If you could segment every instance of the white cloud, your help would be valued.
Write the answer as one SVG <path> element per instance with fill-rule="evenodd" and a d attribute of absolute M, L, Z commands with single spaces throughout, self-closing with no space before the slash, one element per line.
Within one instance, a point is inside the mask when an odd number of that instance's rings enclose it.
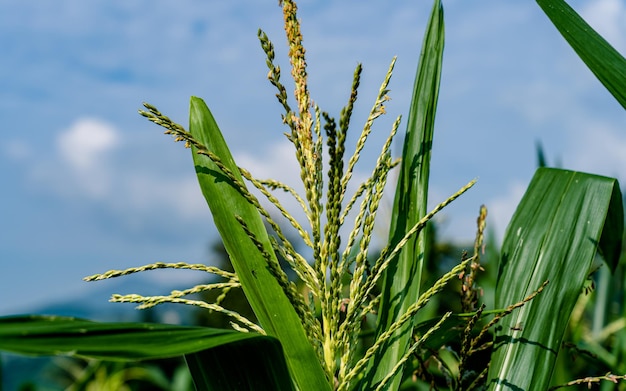
<path fill-rule="evenodd" d="M 111 195 L 114 185 L 114 176 L 112 170 L 112 157 L 119 145 L 119 137 L 118 130 L 112 125 L 96 118 L 79 118 L 70 126 L 59 133 L 55 141 L 54 155 L 47 161 L 38 160 L 31 168 L 33 177 L 37 182 L 44 183 L 48 189 L 52 189 L 59 194 L 70 198 L 83 196 L 89 199 L 105 200 Z"/>
<path fill-rule="evenodd" d="M 74 169 L 82 172 L 93 169 L 97 166 L 103 156 L 111 151 L 118 145 L 119 139 L 117 130 L 111 125 L 98 119 L 90 118 L 81 118 L 74 123 L 71 127 L 59 135 L 57 139 L 57 146 L 61 157 Z"/>
<path fill-rule="evenodd" d="M 35 182 L 37 188 L 49 191 L 58 197 L 74 201 L 88 202 L 98 206 L 100 210 L 120 216 L 130 230 L 139 231 L 145 228 L 145 224 L 154 224 L 155 216 L 168 216 L 181 222 L 197 221 L 199 216 L 204 219 L 208 214 L 207 207 L 190 164 L 188 171 L 163 173 L 160 163 L 168 159 L 166 165 L 178 164 L 171 157 L 147 147 L 149 143 L 129 136 L 122 138 L 121 133 L 115 126 L 98 118 L 80 118 L 57 136 L 52 156 L 35 161 L 29 168 L 31 181 Z M 149 154 L 149 159 L 130 159 L 129 151 L 134 151 L 133 156 Z M 184 155 L 171 155 L 176 158 Z"/>

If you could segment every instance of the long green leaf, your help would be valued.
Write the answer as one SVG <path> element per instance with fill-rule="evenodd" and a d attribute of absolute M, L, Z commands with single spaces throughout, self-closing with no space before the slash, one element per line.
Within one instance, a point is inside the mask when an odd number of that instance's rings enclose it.
<path fill-rule="evenodd" d="M 621 194 L 617 180 L 584 173 L 540 167 L 533 178 L 507 229 L 503 245 L 495 296 L 495 307 L 502 308 L 520 301 L 539 288 L 544 281 L 550 281 L 541 294 L 505 318 L 496 333 L 488 381 L 490 390 L 544 390 L 548 388 L 559 348 L 573 307 L 581 292 L 596 253 L 599 248 L 610 268 L 614 269 L 618 262 L 623 230 L 623 211 Z"/>
<path fill-rule="evenodd" d="M 416 77 L 409 115 L 400 171 L 396 192 L 390 232 L 390 243 L 392 248 L 399 242 L 409 229 L 419 221 L 427 212 L 427 197 L 434 124 L 440 81 L 444 43 L 444 29 L 443 10 L 440 0 L 436 0 L 433 5 L 424 40 Z M 427 252 L 425 233 L 423 232 L 409 241 L 386 271 L 379 315 L 377 334 L 381 334 L 394 322 L 398 320 L 419 297 L 422 266 Z M 362 389 L 370 389 L 389 373 L 406 351 L 412 333 L 413 325 L 408 324 L 397 332 L 391 343 L 383 347 L 371 362 L 365 380 L 362 384 Z M 399 387 L 401 380 L 401 371 L 388 385 L 386 389 L 394 390 Z"/>
<path fill-rule="evenodd" d="M 75 318 L 55 316 L 25 315 L 19 316 L 0 317 L 0 350 L 29 355 L 68 355 L 101 359 L 113 361 L 131 361 L 168 358 L 201 351 L 225 344 L 252 339 L 273 339 L 256 333 L 242 333 L 234 331 L 210 328 L 144 323 L 112 323 L 96 322 Z"/>
<path fill-rule="evenodd" d="M 200 186 L 213 215 L 214 221 L 248 300 L 264 330 L 270 335 L 280 339 L 294 380 L 300 390 L 330 390 L 330 386 L 317 356 L 293 307 L 273 275 L 268 269 L 267 263 L 255 245 L 242 228 L 235 216 L 241 217 L 269 255 L 275 257 L 267 232 L 259 213 L 239 192 L 214 163 L 206 156 L 197 154 L 194 149 L 193 158 Z M 213 116 L 203 100 L 192 96 L 190 108 L 190 133 L 222 160 L 225 165 L 239 180 L 243 180 Z"/>
<path fill-rule="evenodd" d="M 145 323 L 104 323 L 66 317 L 27 315 L 0 318 L 0 350 L 27 355 L 65 355 L 114 361 L 131 361 L 161 359 L 185 355 L 197 391 L 250 390 L 266 389 L 292 391 L 293 386 L 280 344 L 277 339 L 254 333 L 242 333 L 230 330 Z"/>
<path fill-rule="evenodd" d="M 562 35 L 589 68 L 622 106 L 626 109 L 626 59 L 619 53 L 603 38 L 597 33 L 563 0 L 536 0 L 539 5 Z"/>

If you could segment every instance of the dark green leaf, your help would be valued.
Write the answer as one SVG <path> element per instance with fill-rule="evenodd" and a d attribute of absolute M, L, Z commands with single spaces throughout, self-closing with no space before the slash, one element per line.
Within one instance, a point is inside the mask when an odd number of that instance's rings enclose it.
<path fill-rule="evenodd" d="M 612 270 L 617 266 L 623 230 L 623 210 L 619 185 L 615 179 L 577 172 L 540 167 L 533 178 L 507 229 L 504 240 L 495 297 L 495 308 L 502 308 L 522 300 L 540 287 L 544 281 L 549 281 L 544 291 L 531 301 L 502 320 L 497 330 L 488 380 L 490 389 L 543 390 L 548 388 L 554 365 L 572 309 L 580 294 L 598 248 Z"/>
<path fill-rule="evenodd" d="M 537 2 L 555 26 L 579 56 L 607 89 L 625 109 L 626 107 L 626 59 L 620 54 L 603 38 L 597 33 L 563 0 L 537 0 Z"/>
<path fill-rule="evenodd" d="M 196 352 L 241 340 L 272 338 L 253 333 L 243 333 L 227 330 L 197 327 L 142 323 L 104 323 L 66 317 L 52 316 L 26 315 L 23 316 L 0 317 L 0 350 L 29 355 L 68 355 L 118 361 L 131 361 L 168 358 Z"/>
<path fill-rule="evenodd" d="M 221 391 L 228 390 L 247 391 L 265 390 L 288 391 L 294 390 L 282 349 L 278 341 L 272 338 L 258 338 L 251 340 L 245 340 L 216 347 L 212 349 L 185 355 L 185 359 L 192 374 L 196 391 Z"/>

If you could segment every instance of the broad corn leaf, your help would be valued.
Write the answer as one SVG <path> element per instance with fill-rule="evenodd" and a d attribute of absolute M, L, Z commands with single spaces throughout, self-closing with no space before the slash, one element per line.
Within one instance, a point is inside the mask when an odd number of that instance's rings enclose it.
<path fill-rule="evenodd" d="M 489 390 L 544 390 L 548 388 L 565 329 L 574 305 L 582 290 L 597 251 L 601 253 L 612 271 L 618 263 L 623 227 L 623 214 L 622 199 L 617 180 L 579 172 L 540 167 L 533 178 L 507 229 L 503 245 L 495 297 L 495 308 L 503 308 L 520 301 L 534 292 L 547 280 L 545 290 L 532 300 L 503 319 L 497 328 L 488 380 Z"/>

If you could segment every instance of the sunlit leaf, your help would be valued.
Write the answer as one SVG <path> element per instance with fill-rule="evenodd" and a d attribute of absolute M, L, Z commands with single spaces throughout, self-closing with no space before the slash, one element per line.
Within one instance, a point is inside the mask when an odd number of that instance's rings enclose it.
<path fill-rule="evenodd" d="M 329 385 L 321 365 L 311 344 L 308 340 L 302 324 L 293 307 L 275 278 L 269 270 L 267 263 L 256 246 L 244 231 L 236 216 L 241 217 L 270 256 L 275 257 L 270 241 L 259 212 L 241 194 L 215 163 L 206 156 L 197 154 L 194 148 L 193 157 L 197 175 L 202 191 L 209 206 L 215 223 L 246 296 L 262 327 L 268 334 L 279 339 L 283 347 L 287 361 L 295 381 L 300 390 L 330 390 Z M 236 178 L 243 182 L 242 178 L 213 116 L 203 100 L 196 97 L 191 97 L 189 132 L 220 159 Z"/>

